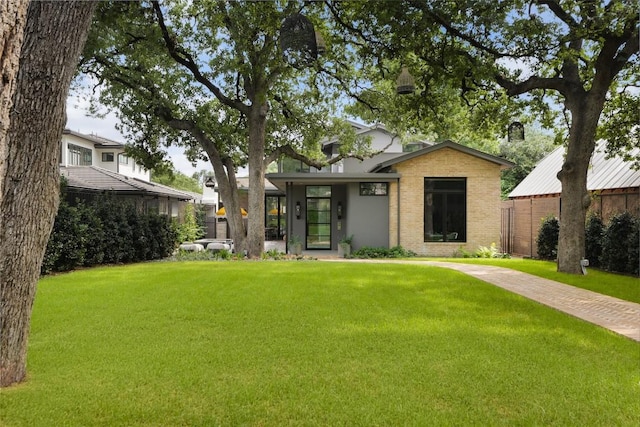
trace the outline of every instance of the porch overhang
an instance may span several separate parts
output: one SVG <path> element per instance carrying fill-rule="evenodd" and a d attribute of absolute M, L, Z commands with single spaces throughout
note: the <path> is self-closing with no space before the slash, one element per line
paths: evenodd
<path fill-rule="evenodd" d="M 267 179 L 280 190 L 286 191 L 287 184 L 298 185 L 324 185 L 339 184 L 357 182 L 393 182 L 399 180 L 402 174 L 397 173 L 274 173 L 265 175 Z"/>

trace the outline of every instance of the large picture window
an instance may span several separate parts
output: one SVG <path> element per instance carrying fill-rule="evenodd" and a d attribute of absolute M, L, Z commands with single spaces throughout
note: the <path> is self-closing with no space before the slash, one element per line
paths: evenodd
<path fill-rule="evenodd" d="M 88 148 L 81 147 L 74 144 L 68 144 L 68 164 L 78 166 L 88 166 L 92 165 L 92 150 Z"/>
<path fill-rule="evenodd" d="M 424 183 L 424 241 L 461 242 L 466 241 L 466 178 L 425 178 Z"/>

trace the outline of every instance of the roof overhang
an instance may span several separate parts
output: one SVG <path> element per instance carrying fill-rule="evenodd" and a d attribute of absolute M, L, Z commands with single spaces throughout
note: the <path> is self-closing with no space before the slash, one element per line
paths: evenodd
<path fill-rule="evenodd" d="M 450 141 L 444 141 L 434 145 L 412 152 L 396 157 L 381 163 L 372 168 L 370 172 L 377 172 L 401 162 L 405 161 L 443 149 L 448 148 L 494 163 L 499 165 L 501 169 L 507 169 L 516 165 L 514 163 L 502 158 L 488 154 L 472 148 Z"/>
<path fill-rule="evenodd" d="M 285 192 L 287 184 L 300 185 L 327 185 L 348 183 L 355 182 L 391 182 L 399 180 L 401 175 L 397 173 L 276 173 L 272 174 L 267 174 L 266 178 L 278 188 Z"/>

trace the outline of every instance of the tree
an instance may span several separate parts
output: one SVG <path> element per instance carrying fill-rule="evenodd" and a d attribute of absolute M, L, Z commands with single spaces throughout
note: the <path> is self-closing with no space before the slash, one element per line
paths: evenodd
<path fill-rule="evenodd" d="M 542 0 L 526 2 L 518 0 L 500 2 L 488 1 L 439 1 L 405 0 L 396 2 L 331 2 L 333 12 L 351 37 L 359 40 L 359 49 L 383 75 L 385 62 L 394 59 L 408 66 L 417 76 L 418 83 L 423 90 L 411 96 L 410 109 L 417 109 L 425 105 L 433 90 L 445 85 L 458 88 L 459 94 L 471 108 L 508 115 L 521 114 L 527 110 L 541 113 L 541 122 L 550 126 L 554 106 L 562 106 L 566 127 L 566 158 L 557 178 L 561 181 L 563 206 L 558 253 L 558 271 L 581 274 L 580 262 L 585 250 L 584 232 L 586 212 L 590 202 L 586 187 L 586 174 L 595 145 L 596 134 L 603 110 L 609 109 L 609 116 L 624 117 L 617 128 L 607 128 L 623 139 L 633 133 L 631 126 L 637 125 L 638 92 L 630 89 L 639 85 L 640 68 L 638 62 L 638 15 L 635 1 L 584 1 Z"/>
<path fill-rule="evenodd" d="M 348 56 L 352 53 L 335 45 L 326 51 L 324 62 L 308 61 L 305 67 L 295 67 L 286 62 L 281 44 L 281 28 L 286 17 L 297 16 L 302 9 L 321 25 L 319 6 L 300 1 L 244 2 L 211 1 L 162 3 L 152 2 L 103 4 L 88 43 L 81 69 L 88 76 L 93 76 L 102 87 L 98 102 L 116 109 L 124 129 L 135 141 L 136 155 L 148 167 L 162 158 L 162 144 L 181 144 L 193 158 L 199 157 L 210 160 L 227 211 L 230 229 L 236 248 L 248 250 L 249 256 L 256 257 L 262 252 L 264 243 L 264 172 L 267 165 L 283 155 L 298 156 L 319 166 L 323 158 L 318 142 L 322 136 L 354 133 L 346 125 L 329 121 L 337 101 L 337 90 L 351 78 Z M 247 165 L 249 172 L 249 215 L 246 245 L 238 198 L 235 171 L 241 165 Z M 353 154 L 358 141 L 354 137 L 344 144 L 345 155 Z M 337 74 L 341 79 L 330 79 Z"/>
<path fill-rule="evenodd" d="M 157 171 L 158 170 L 153 170 L 151 174 L 151 181 L 180 190 L 202 194 L 202 185 L 197 178 L 190 177 L 172 167 L 170 169 Z"/>
<path fill-rule="evenodd" d="M 500 145 L 500 155 L 515 164 L 515 166 L 502 172 L 502 194 L 503 198 L 507 198 L 509 193 L 529 174 L 541 159 L 554 150 L 555 146 L 553 136 L 547 134 L 538 129 L 529 126 L 525 130 L 526 140 L 515 139 L 511 141 L 507 138 L 502 141 Z"/>
<path fill-rule="evenodd" d="M 24 380 L 26 373 L 26 352 L 32 306 L 41 264 L 58 205 L 59 165 L 60 142 L 65 121 L 65 107 L 70 83 L 90 24 L 95 2 L 74 2 L 34 1 L 29 4 L 13 99 L 13 109 L 21 114 L 11 114 L 7 134 L 6 167 L 0 179 L 4 184 L 0 199 L 0 302 L 0 386 L 4 387 Z"/>
<path fill-rule="evenodd" d="M 29 0 L 0 2 L 0 73 L 1 77 L 0 82 L 0 177 L 5 175 L 7 148 L 6 137 L 9 124 L 10 113 L 13 102 L 20 52 L 24 31 L 27 9 Z M 3 183 L 0 179 L 0 193 L 2 195 Z"/>

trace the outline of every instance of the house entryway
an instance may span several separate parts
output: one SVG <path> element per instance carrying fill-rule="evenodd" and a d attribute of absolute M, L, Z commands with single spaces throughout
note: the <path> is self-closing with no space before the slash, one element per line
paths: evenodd
<path fill-rule="evenodd" d="M 331 186 L 306 186 L 306 239 L 305 246 L 307 250 L 325 249 L 330 250 L 331 246 Z"/>

